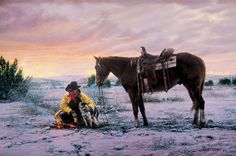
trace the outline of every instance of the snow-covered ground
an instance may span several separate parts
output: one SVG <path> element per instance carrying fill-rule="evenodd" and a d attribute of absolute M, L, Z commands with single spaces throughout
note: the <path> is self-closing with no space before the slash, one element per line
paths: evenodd
<path fill-rule="evenodd" d="M 48 126 L 53 123 L 53 114 L 58 108 L 58 104 L 64 93 L 64 89 L 67 82 L 43 79 L 42 81 L 38 79 L 33 85 L 27 100 L 20 102 L 4 102 L 0 103 L 0 156 L 15 155 L 36 155 L 40 156 L 49 155 L 109 155 L 170 155 L 174 156 L 185 155 L 236 155 L 236 87 L 231 87 L 221 86 L 205 87 L 203 96 L 206 103 L 205 107 L 206 119 L 208 123 L 208 128 L 198 129 L 192 125 L 193 112 L 190 111 L 192 104 L 186 90 L 183 86 L 177 86 L 173 88 L 167 93 L 163 92 L 155 93 L 152 95 L 145 95 L 145 101 L 146 112 L 149 123 L 149 127 L 134 128 L 133 120 L 133 116 L 131 104 L 127 95 L 122 87 L 113 87 L 109 89 L 104 89 L 104 94 L 107 99 L 105 109 L 108 109 L 108 114 L 105 115 L 101 113 L 99 119 L 101 123 L 101 127 L 97 129 L 52 129 Z M 96 101 L 96 88 L 81 88 L 81 89 Z M 104 111 L 104 107 L 100 106 L 100 112 Z M 139 114 L 140 121 L 142 121 L 141 115 Z"/>

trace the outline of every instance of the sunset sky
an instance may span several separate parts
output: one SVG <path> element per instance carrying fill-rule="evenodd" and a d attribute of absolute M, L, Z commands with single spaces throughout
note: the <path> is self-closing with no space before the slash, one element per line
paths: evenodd
<path fill-rule="evenodd" d="M 94 65 L 95 61 L 93 56 L 140 56 L 140 46 L 145 46 L 150 53 L 155 54 L 159 54 L 165 47 L 173 47 L 177 52 L 188 51 L 200 57 L 205 61 L 207 69 L 207 74 L 236 74 L 236 0 L 130 0 L 24 0 L 0 0 L 0 55 L 6 59 L 12 61 L 16 58 L 19 60 L 19 64 L 23 69 L 25 75 L 30 75 L 34 77 L 52 77 L 64 75 L 82 75 L 87 76 L 94 72 Z"/>

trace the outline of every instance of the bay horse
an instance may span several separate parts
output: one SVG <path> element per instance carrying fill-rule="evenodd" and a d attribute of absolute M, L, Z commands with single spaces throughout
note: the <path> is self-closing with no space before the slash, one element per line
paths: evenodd
<path fill-rule="evenodd" d="M 205 126 L 205 121 L 204 108 L 205 102 L 202 96 L 203 86 L 204 88 L 205 72 L 206 70 L 204 61 L 200 58 L 192 54 L 185 52 L 175 54 L 177 63 L 176 67 L 168 69 L 169 75 L 169 89 L 178 84 L 183 84 L 187 90 L 190 97 L 193 103 L 192 110 L 195 111 L 193 119 L 193 124 L 197 125 L 200 129 Z M 143 125 L 148 127 L 148 123 L 145 112 L 145 108 L 142 96 L 138 91 L 137 78 L 137 63 L 138 57 L 120 57 L 116 56 L 102 57 L 95 57 L 96 63 L 95 67 L 96 71 L 96 82 L 99 87 L 104 82 L 108 76 L 110 72 L 114 74 L 121 82 L 121 84 L 129 96 L 132 104 L 134 119 L 135 117 L 135 126 L 139 128 L 138 113 L 138 108 L 139 108 L 143 118 Z M 158 84 L 156 86 L 159 92 L 164 90 L 164 85 L 162 72 L 161 71 L 157 73 Z"/>

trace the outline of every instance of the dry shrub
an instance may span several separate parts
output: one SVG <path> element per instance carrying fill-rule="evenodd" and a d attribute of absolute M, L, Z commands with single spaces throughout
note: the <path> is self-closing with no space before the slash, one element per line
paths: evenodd
<path fill-rule="evenodd" d="M 6 61 L 1 55 L 0 60 L 0 99 L 5 100 L 23 100 L 26 95 L 29 89 L 31 81 L 31 77 L 28 77 L 24 78 L 23 73 L 23 69 L 18 67 L 18 61 L 16 58 L 13 63 L 11 63 L 8 61 Z"/>

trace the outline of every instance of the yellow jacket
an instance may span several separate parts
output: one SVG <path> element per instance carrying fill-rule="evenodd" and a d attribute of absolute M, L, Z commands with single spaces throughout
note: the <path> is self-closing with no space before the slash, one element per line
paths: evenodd
<path fill-rule="evenodd" d="M 70 103 L 71 99 L 68 95 L 70 94 L 66 93 L 62 99 L 60 103 L 60 110 L 54 115 L 56 116 L 58 115 L 60 111 L 66 112 L 68 113 L 72 110 L 69 106 L 69 101 Z M 94 111 L 95 106 L 94 102 L 85 94 L 82 92 L 80 92 L 80 97 L 81 101 L 87 104 L 89 108 L 93 109 Z"/>

